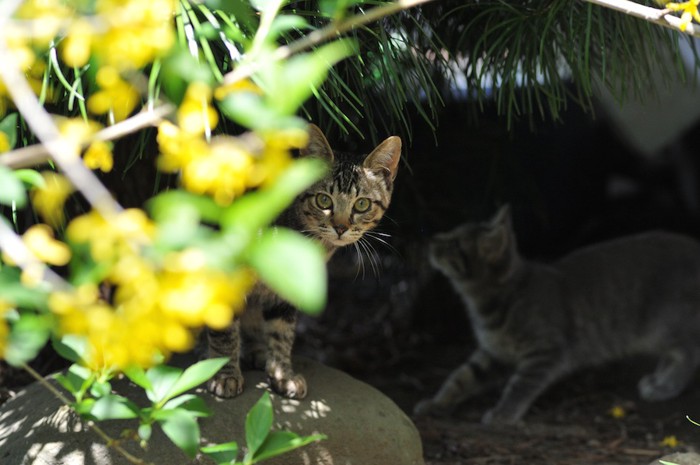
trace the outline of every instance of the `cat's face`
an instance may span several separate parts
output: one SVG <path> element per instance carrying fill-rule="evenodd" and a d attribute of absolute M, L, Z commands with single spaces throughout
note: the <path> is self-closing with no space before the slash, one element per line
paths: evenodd
<path fill-rule="evenodd" d="M 332 246 L 344 246 L 358 241 L 365 232 L 375 227 L 383 216 L 390 203 L 394 180 L 397 172 L 401 149 L 401 139 L 395 136 L 388 138 L 365 157 L 357 157 L 333 152 L 319 127 L 310 125 L 310 140 L 306 149 L 302 150 L 302 156 L 314 156 L 326 160 L 330 167 L 329 175 L 306 191 L 300 198 L 300 217 L 303 231 L 316 237 L 323 242 Z"/>
<path fill-rule="evenodd" d="M 481 223 L 467 223 L 459 226 L 451 231 L 434 236 L 429 246 L 429 256 L 432 266 L 440 271 L 450 278 L 459 280 L 465 283 L 483 283 L 487 281 L 499 282 L 506 278 L 511 271 L 516 254 L 514 237 L 512 231 L 509 209 L 506 205 L 499 211 L 494 218 L 487 222 Z"/>

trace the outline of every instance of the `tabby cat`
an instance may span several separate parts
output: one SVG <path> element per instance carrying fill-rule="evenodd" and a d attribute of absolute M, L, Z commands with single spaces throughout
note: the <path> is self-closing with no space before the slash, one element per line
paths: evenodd
<path fill-rule="evenodd" d="M 484 423 L 517 423 L 545 389 L 564 375 L 580 368 L 635 354 L 651 354 L 660 358 L 655 371 L 643 377 L 637 385 L 641 399 L 660 402 L 678 395 L 689 383 L 700 361 L 700 243 L 676 234 L 653 232 L 613 240 L 576 251 L 550 266 L 522 259 L 517 250 L 509 209 L 506 205 L 488 222 L 465 224 L 449 232 L 437 235 L 430 244 L 429 254 L 432 265 L 444 274 L 465 303 L 478 346 L 467 362 L 453 371 L 433 398 L 420 402 L 415 409 L 416 414 L 448 411 L 458 403 L 491 388 L 503 387 L 500 401 L 481 418 Z"/>
<path fill-rule="evenodd" d="M 318 241 L 325 247 L 328 260 L 338 248 L 357 242 L 365 232 L 375 227 L 389 206 L 401 152 L 401 139 L 395 136 L 389 137 L 364 158 L 333 151 L 318 126 L 310 125 L 308 146 L 300 151 L 301 156 L 318 157 L 329 164 L 329 175 L 302 193 L 277 219 L 276 226 L 294 229 Z M 227 356 L 232 359 L 208 384 L 209 391 L 220 397 L 232 397 L 242 393 L 244 381 L 240 368 L 239 357 L 243 353 L 243 360 L 255 368 L 264 369 L 268 375 L 271 387 L 280 394 L 290 398 L 304 398 L 307 390 L 305 378 L 293 371 L 291 357 L 297 310 L 259 282 L 247 298 L 245 311 L 224 331 L 208 331 L 209 357 Z"/>

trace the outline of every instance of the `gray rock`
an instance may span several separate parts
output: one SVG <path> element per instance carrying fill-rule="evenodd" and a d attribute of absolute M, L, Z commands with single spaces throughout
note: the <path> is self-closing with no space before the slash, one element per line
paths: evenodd
<path fill-rule="evenodd" d="M 652 462 L 650 465 L 660 465 L 664 462 L 677 465 L 700 465 L 700 455 L 696 453 L 692 452 L 686 452 L 684 453 L 678 452 L 676 453 L 670 454 Z"/>
<path fill-rule="evenodd" d="M 306 399 L 298 401 L 272 396 L 275 413 L 274 429 L 287 429 L 302 435 L 321 433 L 327 435 L 327 439 L 263 462 L 267 465 L 423 465 L 422 445 L 416 428 L 407 416 L 388 398 L 375 389 L 339 371 L 303 358 L 295 362 L 297 371 L 304 374 L 310 388 Z M 126 459 L 109 447 L 83 422 L 42 386 L 35 382 L 0 407 L 0 464 L 8 465 L 130 465 Z M 266 387 L 263 372 L 246 372 L 246 391 L 233 400 L 220 400 L 200 390 L 198 394 L 203 397 L 214 412 L 213 416 L 200 421 L 203 440 L 215 443 L 237 441 L 240 447 L 245 443 L 243 426 L 246 413 L 260 397 Z M 160 465 L 203 464 L 213 463 L 201 456 L 191 461 L 163 435 L 159 428 L 155 428 L 147 451 L 143 451 L 132 441 L 124 441 L 125 449 L 144 460 Z M 112 438 L 118 438 L 125 429 L 134 429 L 134 422 L 111 421 L 98 423 Z M 144 399 L 141 391 L 125 381 L 115 381 L 112 388 L 133 400 Z"/>

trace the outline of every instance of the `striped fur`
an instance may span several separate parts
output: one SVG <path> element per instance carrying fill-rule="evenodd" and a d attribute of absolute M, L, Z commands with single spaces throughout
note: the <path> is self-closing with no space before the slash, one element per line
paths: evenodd
<path fill-rule="evenodd" d="M 308 146 L 301 152 L 301 156 L 317 157 L 329 163 L 329 175 L 299 195 L 295 202 L 277 218 L 276 226 L 294 229 L 320 242 L 326 249 L 328 259 L 340 247 L 357 243 L 365 233 L 375 227 L 389 206 L 401 150 L 401 140 L 397 137 L 389 137 L 366 156 L 358 157 L 333 151 L 319 127 L 310 124 Z M 208 356 L 212 357 L 227 356 L 232 359 L 208 384 L 209 391 L 220 397 L 234 397 L 242 392 L 244 383 L 239 360 L 266 371 L 272 388 L 288 398 L 305 398 L 307 387 L 304 378 L 293 370 L 291 358 L 297 311 L 262 284 L 257 284 L 247 299 L 245 312 L 225 331 L 210 331 Z"/>
<path fill-rule="evenodd" d="M 508 208 L 504 207 L 489 222 L 465 224 L 450 232 L 436 236 L 430 247 L 431 263 L 446 276 L 465 303 L 478 346 L 471 358 L 451 374 L 435 396 L 418 404 L 414 410 L 418 414 L 449 411 L 460 402 L 490 388 L 502 386 L 501 400 L 483 418 L 484 423 L 513 423 L 519 421 L 539 395 L 562 376 L 580 368 L 636 354 L 650 354 L 660 357 L 656 370 L 641 379 L 638 386 L 642 398 L 650 401 L 671 399 L 687 387 L 700 360 L 700 244 L 688 238 L 670 233 L 656 232 L 623 238 L 582 249 L 549 266 L 523 260 L 518 253 Z"/>

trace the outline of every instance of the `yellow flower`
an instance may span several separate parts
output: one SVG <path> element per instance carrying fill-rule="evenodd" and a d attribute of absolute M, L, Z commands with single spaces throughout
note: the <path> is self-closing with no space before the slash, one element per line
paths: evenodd
<path fill-rule="evenodd" d="M 698 5 L 700 4 L 700 0 L 692 0 L 678 3 L 672 2 L 666 3 L 665 7 L 673 11 L 682 11 L 680 27 L 681 31 L 685 31 L 688 25 L 693 19 L 697 22 L 700 22 L 700 14 L 698 11 Z"/>
<path fill-rule="evenodd" d="M 103 172 L 109 172 L 113 167 L 113 158 L 111 150 L 111 144 L 103 141 L 95 141 L 89 146 L 84 155 L 84 162 L 87 167 L 91 169 L 99 169 Z"/>
<path fill-rule="evenodd" d="M 6 133 L 1 131 L 0 132 L 0 153 L 9 151 L 11 147 L 10 146 L 9 139 Z M 0 113 L 0 118 L 2 115 L 2 113 Z"/>
<path fill-rule="evenodd" d="M 5 316 L 14 306 L 4 299 L 0 299 L 0 359 L 3 358 L 9 341 L 10 330 L 6 320 Z"/>
<path fill-rule="evenodd" d="M 207 84 L 196 82 L 189 85 L 183 100 L 178 109 L 177 114 L 178 126 L 185 132 L 192 134 L 203 134 L 210 131 L 218 124 L 218 114 L 211 105 L 211 89 Z"/>
<path fill-rule="evenodd" d="M 140 98 L 138 91 L 130 84 L 123 80 L 116 68 L 108 66 L 103 66 L 97 71 L 96 78 L 96 82 L 101 89 L 88 98 L 88 109 L 95 114 L 104 114 L 111 111 L 116 122 L 121 121 L 127 118 L 131 113 L 139 102 Z"/>
<path fill-rule="evenodd" d="M 72 23 L 68 32 L 67 36 L 61 44 L 61 55 L 65 63 L 71 67 L 80 67 L 86 64 L 90 57 L 92 37 L 94 33 L 93 27 L 87 20 L 79 19 Z"/>
<path fill-rule="evenodd" d="M 248 79 L 244 79 L 233 83 L 220 86 L 215 89 L 214 95 L 217 100 L 222 100 L 230 94 L 236 92 L 248 92 L 253 93 L 258 95 L 262 95 L 263 93 L 262 89 L 258 86 Z"/>
<path fill-rule="evenodd" d="M 71 257 L 71 252 L 67 245 L 54 239 L 52 229 L 48 226 L 44 224 L 38 224 L 30 227 L 22 236 L 23 241 L 29 250 L 40 260 L 45 263 L 59 266 L 63 266 L 67 264 Z"/>
<path fill-rule="evenodd" d="M 81 118 L 74 118 L 56 117 L 54 119 L 61 135 L 66 140 L 71 143 L 75 152 L 78 153 L 83 145 L 92 138 L 93 135 L 103 128 L 100 123 L 90 120 L 87 121 Z"/>
<path fill-rule="evenodd" d="M 625 417 L 627 413 L 623 406 L 618 405 L 614 405 L 608 412 L 613 418 L 617 419 L 621 419 Z"/>
<path fill-rule="evenodd" d="M 141 246 L 150 244 L 155 234 L 155 226 L 142 210 L 136 209 L 128 209 L 107 220 L 94 210 L 71 221 L 67 228 L 66 233 L 69 240 L 79 243 L 89 243 L 91 254 L 96 261 L 113 261 L 115 258 L 132 252 Z"/>
<path fill-rule="evenodd" d="M 670 435 L 665 437 L 664 437 L 662 441 L 660 441 L 660 445 L 663 447 L 667 447 L 672 448 L 678 447 L 681 443 L 682 442 L 678 440 L 675 435 Z"/>
<path fill-rule="evenodd" d="M 63 224 L 65 217 L 63 209 L 64 204 L 69 195 L 73 192 L 73 188 L 69 181 L 61 175 L 54 172 L 47 171 L 41 173 L 44 180 L 44 187 L 36 188 L 31 191 L 32 203 L 37 212 L 41 215 L 45 222 L 55 228 Z"/>
<path fill-rule="evenodd" d="M 108 66 L 112 66 L 121 71 L 141 68 L 167 52 L 172 46 L 175 40 L 174 24 L 173 17 L 176 7 L 176 0 L 153 0 L 149 1 L 135 0 L 99 0 L 96 4 L 97 13 L 108 22 L 108 31 L 104 34 L 94 38 L 94 47 L 96 52 Z"/>

